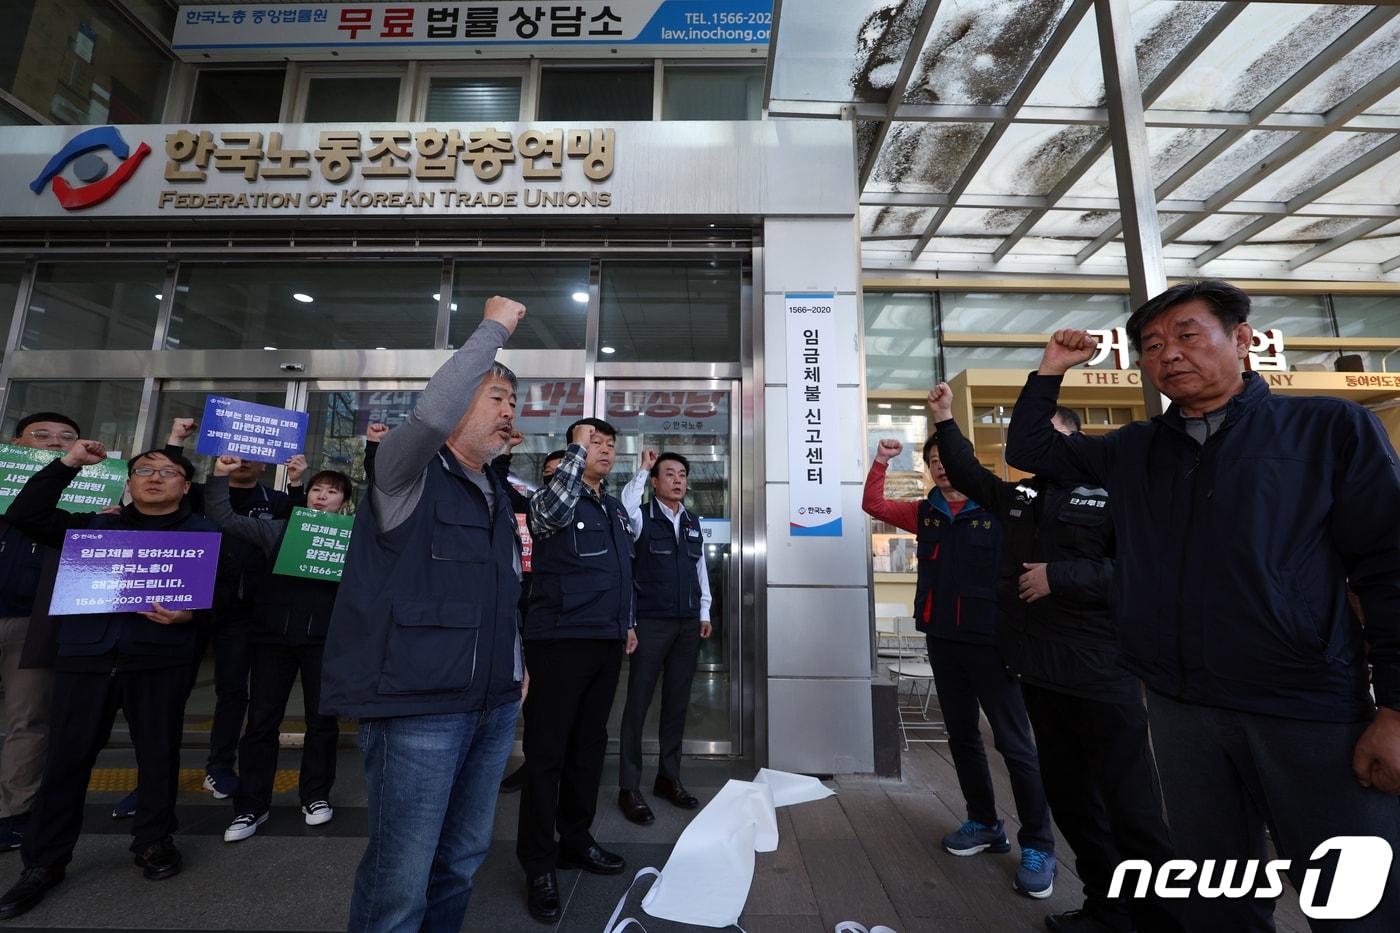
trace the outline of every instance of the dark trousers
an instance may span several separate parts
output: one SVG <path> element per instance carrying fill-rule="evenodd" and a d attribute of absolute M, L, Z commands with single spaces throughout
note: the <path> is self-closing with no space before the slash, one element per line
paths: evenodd
<path fill-rule="evenodd" d="M 621 722 L 620 788 L 639 791 L 642 768 L 642 733 L 658 679 L 663 683 L 659 726 L 660 754 L 658 777 L 679 781 L 683 735 L 700 643 L 700 622 L 696 619 L 639 619 L 636 627 L 638 646 L 629 659 L 629 678 L 626 703 Z"/>
<path fill-rule="evenodd" d="M 526 775 L 520 802 L 517 855 L 528 876 L 533 877 L 554 870 L 559 850 L 580 851 L 594 844 L 591 829 L 596 807 L 607 743 L 607 723 L 618 681 L 624 652 L 621 641 L 566 639 L 524 642 L 525 659 L 531 682 L 525 705 L 524 748 Z"/>
<path fill-rule="evenodd" d="M 253 610 L 244 608 L 229 608 L 216 611 L 212 637 L 215 667 L 215 690 L 216 698 L 207 768 L 233 770 L 249 700 L 249 678 L 252 650 L 249 634 L 254 617 Z"/>
<path fill-rule="evenodd" d="M 1355 743 L 1368 724 L 1302 721 L 1185 704 L 1149 692 L 1148 707 L 1152 736 L 1177 859 L 1265 859 L 1265 825 L 1281 858 L 1291 860 L 1290 879 L 1301 891 L 1309 857 L 1319 844 L 1336 836 L 1375 836 L 1387 840 L 1393 851 L 1400 852 L 1400 799 L 1361 786 L 1351 772 Z M 1273 900 L 1263 898 L 1205 899 L 1195 896 L 1185 900 L 1187 927 L 1193 931 L 1273 931 Z M 1381 903 L 1364 918 L 1344 921 L 1311 920 L 1311 929 L 1363 933 L 1400 930 L 1400 872 L 1391 867 Z M 1314 899 L 1320 902 L 1336 856 L 1318 860 L 1324 879 Z M 1262 870 L 1256 885 L 1264 885 Z"/>
<path fill-rule="evenodd" d="M 1018 834 L 1019 845 L 1050 853 L 1054 852 L 1054 840 L 1036 752 L 1019 683 L 1005 672 L 995 646 L 928 637 L 930 661 L 959 784 L 967 804 L 968 819 L 994 826 L 998 820 L 993 785 L 980 730 L 980 713 L 985 713 L 992 730 L 995 747 L 1003 757 L 1009 773 L 1021 828 Z"/>
<path fill-rule="evenodd" d="M 66 865 L 70 861 L 82 827 L 85 797 L 94 763 L 109 738 L 117 710 L 121 709 L 129 726 L 137 764 L 138 790 L 131 851 L 137 851 L 172 834 L 177 828 L 175 811 L 185 704 L 191 683 L 190 664 L 113 674 L 56 671 L 50 721 L 50 746 L 42 784 L 21 849 L 25 867 Z"/>
<path fill-rule="evenodd" d="M 317 800 L 327 800 L 335 778 L 337 748 L 339 732 L 337 717 L 319 714 L 319 700 L 324 643 L 293 644 L 253 643 L 250 679 L 250 696 L 247 727 L 239 747 L 240 774 L 239 791 L 234 797 L 234 812 L 261 814 L 270 808 L 279 751 L 281 727 L 294 681 L 300 675 L 306 725 L 299 784 L 300 803 L 304 806 Z"/>
<path fill-rule="evenodd" d="M 1124 859 L 1141 859 L 1157 866 L 1175 856 L 1163 814 L 1161 793 L 1148 736 L 1147 710 L 1142 703 L 1105 703 L 1023 683 L 1024 700 L 1034 731 L 1044 787 L 1055 822 L 1073 851 L 1086 900 L 1084 909 L 1112 928 L 1150 933 L 1181 931 L 1178 904 L 1157 899 L 1107 898 L 1115 866 Z"/>

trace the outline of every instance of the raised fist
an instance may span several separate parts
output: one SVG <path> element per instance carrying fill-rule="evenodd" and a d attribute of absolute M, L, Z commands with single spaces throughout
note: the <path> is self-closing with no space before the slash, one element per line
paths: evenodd
<path fill-rule="evenodd" d="M 168 443 L 177 446 L 182 446 L 186 440 L 194 434 L 197 428 L 197 421 L 192 418 L 175 418 L 172 422 L 171 430 L 168 439 Z"/>
<path fill-rule="evenodd" d="M 1097 348 L 1097 340 L 1086 331 L 1079 329 L 1062 329 L 1055 332 L 1046 346 L 1039 369 L 1040 375 L 1062 375 L 1074 366 L 1087 362 L 1094 356 Z"/>
<path fill-rule="evenodd" d="M 940 383 L 928 393 L 927 404 L 935 423 L 948 420 L 953 417 L 952 403 L 953 399 L 951 388 L 945 383 Z"/>
<path fill-rule="evenodd" d="M 372 423 L 367 426 L 366 433 L 367 442 L 376 443 L 382 442 L 384 437 L 390 430 L 389 425 L 382 423 Z"/>
<path fill-rule="evenodd" d="M 508 445 L 507 452 L 511 452 L 525 440 L 525 437 L 523 433 L 519 431 L 513 431 Z"/>
<path fill-rule="evenodd" d="M 524 305 L 510 299 L 498 296 L 493 296 L 486 301 L 484 313 L 484 319 L 498 322 L 506 328 L 509 334 L 513 334 L 516 328 L 525 315 L 526 309 Z"/>
<path fill-rule="evenodd" d="M 61 458 L 66 466 L 78 468 L 96 464 L 102 462 L 107 456 L 105 445 L 98 441 L 79 439 Z"/>
<path fill-rule="evenodd" d="M 574 429 L 572 438 L 568 442 L 574 444 L 584 447 L 586 451 L 590 447 L 592 438 L 594 434 L 594 426 L 587 424 L 581 424 Z"/>
<path fill-rule="evenodd" d="M 242 465 L 242 459 L 236 456 L 228 455 L 222 455 L 214 460 L 212 467 L 212 472 L 214 476 L 229 476 Z"/>
<path fill-rule="evenodd" d="M 287 470 L 288 485 L 299 485 L 305 473 L 308 468 L 308 464 L 304 454 L 297 454 L 289 459 L 286 464 Z"/>
<path fill-rule="evenodd" d="M 887 438 L 880 440 L 878 446 L 876 454 L 876 461 L 886 465 L 894 458 L 900 455 L 903 450 L 903 445 L 899 440 Z"/>
<path fill-rule="evenodd" d="M 646 448 L 641 455 L 640 470 L 648 472 L 655 466 L 658 458 L 658 454 L 656 450 L 651 448 Z"/>

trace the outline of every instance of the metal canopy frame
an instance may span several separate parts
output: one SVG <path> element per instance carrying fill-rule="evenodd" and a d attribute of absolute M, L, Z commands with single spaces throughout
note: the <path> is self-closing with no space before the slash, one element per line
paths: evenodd
<path fill-rule="evenodd" d="M 1298 253 L 1258 262 L 1261 276 L 1291 273 L 1381 231 L 1400 218 L 1400 207 L 1392 203 L 1318 203 L 1318 199 L 1400 152 L 1400 115 L 1364 112 L 1400 88 L 1400 60 L 1390 64 L 1325 112 L 1299 113 L 1279 110 L 1400 16 L 1400 6 L 1382 3 L 1366 11 L 1289 74 L 1248 111 L 1187 111 L 1153 106 L 1252 4 L 1243 0 L 1229 0 L 1213 13 L 1141 91 L 1137 135 L 1151 127 L 1219 131 L 1212 139 L 1148 192 L 1132 192 L 1119 177 L 1116 198 L 1075 196 L 1069 193 L 1114 148 L 1121 112 L 1110 89 L 1137 83 L 1134 37 L 1126 10 L 1096 17 L 1101 48 L 1127 49 L 1129 54 L 1104 59 L 1106 100 L 1098 107 L 1043 106 L 1026 103 L 1092 5 L 1114 6 L 1117 0 L 1072 0 L 1005 104 L 981 105 L 906 102 L 908 89 L 943 3 L 927 0 L 920 13 L 884 102 L 773 99 L 772 69 L 783 67 L 774 39 L 764 103 L 770 116 L 844 119 L 874 126 L 873 140 L 859 168 L 862 208 L 930 208 L 931 216 L 912 230 L 862 236 L 862 240 L 880 251 L 867 265 L 899 269 L 893 242 L 914 247 L 903 252 L 907 269 L 924 268 L 933 260 L 940 269 L 978 271 L 1050 263 L 1083 266 L 1086 273 L 1101 274 L 1111 265 L 1121 274 L 1125 259 L 1094 259 L 1108 244 L 1122 240 L 1129 256 L 1143 248 L 1151 253 L 1182 240 L 1203 221 L 1218 215 L 1250 215 L 1252 221 L 1186 259 L 1178 246 L 1171 254 L 1173 271 L 1194 272 L 1239 246 L 1250 244 L 1285 218 L 1352 219 L 1339 233 L 1333 223 L 1325 241 L 1298 242 Z M 1009 195 L 968 190 L 1012 124 L 1104 126 L 1105 132 L 1088 146 L 1044 195 Z M 979 123 L 988 131 L 946 192 L 868 190 L 895 123 Z M 1390 138 L 1314 180 L 1303 190 L 1279 201 L 1246 197 L 1255 186 L 1339 134 L 1387 134 Z M 1069 258 L 1013 252 L 1052 211 L 1070 212 L 1109 211 L 1120 216 Z M 929 248 L 953 210 L 962 209 L 1025 211 L 1010 232 L 987 233 L 995 247 L 972 246 L 949 253 Z M 1172 194 L 1208 169 L 1220 170 L 1219 158 L 1249 134 L 1274 131 L 1288 138 L 1218 185 L 1207 197 L 1173 198 Z M 1348 262 L 1341 276 L 1379 279 L 1400 267 L 1399 255 L 1381 262 Z M 1130 215 L 1144 221 L 1149 211 L 1155 220 L 1142 247 L 1127 244 L 1122 220 Z M 1155 218 L 1158 213 L 1173 215 L 1157 236 Z M 801 15 L 799 5 L 787 4 L 788 16 Z M 1141 156 L 1148 165 L 1145 137 Z"/>

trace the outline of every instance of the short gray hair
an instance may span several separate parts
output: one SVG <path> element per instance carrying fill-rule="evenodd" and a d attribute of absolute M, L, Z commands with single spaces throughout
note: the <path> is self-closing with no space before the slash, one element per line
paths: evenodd
<path fill-rule="evenodd" d="M 516 374 L 509 368 L 498 362 L 493 362 L 487 376 L 489 378 L 496 378 L 507 382 L 510 386 L 513 392 L 518 390 L 518 380 Z"/>

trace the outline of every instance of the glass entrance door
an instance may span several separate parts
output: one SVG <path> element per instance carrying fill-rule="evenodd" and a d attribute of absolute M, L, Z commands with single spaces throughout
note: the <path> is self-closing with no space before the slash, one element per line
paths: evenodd
<path fill-rule="evenodd" d="M 737 554 L 739 502 L 739 450 L 737 418 L 738 383 L 727 380 L 607 380 L 597 382 L 595 412 L 618 429 L 617 460 L 608 487 L 616 496 L 637 471 L 642 453 L 647 448 L 681 454 L 691 464 L 685 508 L 700 517 L 706 540 L 705 554 L 712 599 L 712 636 L 702 644 L 687 717 L 684 751 L 689 754 L 736 754 L 742 751 L 741 681 L 742 635 Z M 643 734 L 644 752 L 657 751 L 657 725 L 660 704 L 658 687 Z M 617 736 L 626 696 L 628 667 L 625 663 L 608 731 Z M 649 483 L 643 501 L 652 497 Z"/>

